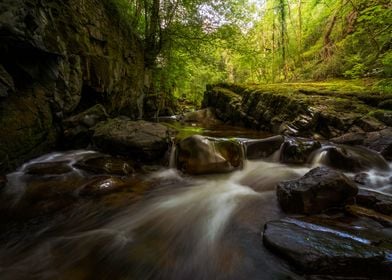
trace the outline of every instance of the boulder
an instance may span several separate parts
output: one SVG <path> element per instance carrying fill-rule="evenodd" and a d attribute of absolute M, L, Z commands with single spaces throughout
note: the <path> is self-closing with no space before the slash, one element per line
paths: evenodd
<path fill-rule="evenodd" d="M 244 144 L 246 151 L 246 155 L 247 159 L 256 159 L 265 158 L 270 156 L 275 152 L 279 150 L 285 139 L 283 136 L 279 135 L 263 139 L 252 140 L 248 140 L 244 142 Z"/>
<path fill-rule="evenodd" d="M 308 139 L 299 138 L 287 137 L 281 148 L 280 158 L 280 162 L 285 163 L 291 163 L 298 164 L 307 162 L 310 155 L 315 151 L 321 147 L 320 142 L 314 140 Z"/>
<path fill-rule="evenodd" d="M 141 120 L 139 121 L 132 121 L 124 119 L 116 118 L 97 124 L 93 129 L 93 142 L 98 149 L 116 155 L 126 156 L 138 161 L 156 161 L 162 159 L 169 147 L 170 140 L 169 136 L 170 132 L 166 126 L 157 123 L 153 123 Z"/>
<path fill-rule="evenodd" d="M 183 140 L 177 144 L 177 154 L 176 159 L 177 168 L 182 171 L 189 174 L 223 173 L 233 171 L 242 168 L 243 164 L 243 152 L 241 144 L 235 141 L 226 139 L 221 139 L 197 135 L 193 135 Z"/>
<path fill-rule="evenodd" d="M 222 122 L 220 121 L 216 118 L 214 110 L 211 108 L 205 108 L 207 109 L 197 110 L 198 111 L 184 113 L 181 119 L 182 121 L 192 123 L 198 123 L 211 125 L 212 124 L 218 124 Z"/>
<path fill-rule="evenodd" d="M 342 173 L 326 167 L 318 167 L 308 172 L 302 177 L 298 179 L 279 183 L 277 187 L 277 195 L 280 206 L 285 212 L 311 214 L 319 213 L 329 208 L 341 206 L 354 197 L 358 191 L 356 184 L 348 178 Z"/>
<path fill-rule="evenodd" d="M 316 223 L 300 219 L 287 219 L 268 222 L 264 228 L 263 241 L 264 245 L 272 251 L 286 259 L 298 269 L 307 275 L 321 275 L 332 276 L 333 279 L 341 279 L 336 277 L 353 277 L 349 279 L 362 279 L 361 277 L 372 279 L 388 279 L 392 272 L 392 262 L 391 257 L 392 251 L 388 244 L 391 244 L 391 236 L 387 229 L 377 229 L 376 233 L 372 228 L 373 224 L 365 223 L 349 228 L 330 221 L 326 222 L 326 219 L 321 219 Z"/>
<path fill-rule="evenodd" d="M 380 170 L 385 171 L 389 170 L 389 166 L 385 159 L 377 153 L 369 149 L 363 147 L 357 146 L 336 145 L 334 146 L 330 145 L 322 148 L 319 152 L 320 155 L 318 164 L 319 163 L 326 165 L 333 168 L 349 172 L 359 172 L 372 169 Z"/>
<path fill-rule="evenodd" d="M 344 134 L 338 137 L 330 139 L 330 141 L 337 144 L 354 145 L 362 145 L 364 142 L 366 135 L 364 132 L 349 132 L 351 133 Z"/>
<path fill-rule="evenodd" d="M 101 155 L 103 156 L 97 156 L 90 158 L 84 159 L 74 164 L 74 166 L 80 169 L 97 174 L 104 174 L 121 175 L 125 176 L 133 173 L 134 170 L 131 164 L 127 161 L 117 158 Z"/>

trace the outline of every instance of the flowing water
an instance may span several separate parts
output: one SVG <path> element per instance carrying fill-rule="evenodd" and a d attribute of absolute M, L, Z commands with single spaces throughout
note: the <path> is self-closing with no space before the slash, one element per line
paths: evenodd
<path fill-rule="evenodd" d="M 243 170 L 228 174 L 191 177 L 180 173 L 173 166 L 138 176 L 137 181 L 154 186 L 133 203 L 123 202 L 122 194 L 110 196 L 109 200 L 102 197 L 93 199 L 79 198 L 80 187 L 88 181 L 90 175 L 74 166 L 79 159 L 96 153 L 92 151 L 73 151 L 49 154 L 27 163 L 14 173 L 8 175 L 8 186 L 2 191 L 3 202 L 11 214 L 14 206 L 15 213 L 33 211 L 34 207 L 19 207 L 31 188 L 38 188 L 39 192 L 49 192 L 53 187 L 55 202 L 65 206 L 58 210 L 35 217 L 33 212 L 27 220 L 14 215 L 0 219 L 0 225 L 4 226 L 0 234 L 0 279 L 234 279 L 304 279 L 301 275 L 295 273 L 289 265 L 263 247 L 261 234 L 265 222 L 285 217 L 278 207 L 274 190 L 277 182 L 300 177 L 313 167 L 322 164 L 324 150 L 320 150 L 309 164 L 298 166 L 291 166 L 278 163 L 273 159 L 280 158 L 275 155 L 266 160 L 246 161 Z M 70 168 L 67 173 L 34 176 L 26 172 L 33 164 L 60 162 Z M 369 175 L 377 190 L 388 193 L 392 190 L 388 171 L 368 170 Z M 66 202 L 56 197 L 67 195 Z M 50 188 L 42 190 L 43 186 Z"/>

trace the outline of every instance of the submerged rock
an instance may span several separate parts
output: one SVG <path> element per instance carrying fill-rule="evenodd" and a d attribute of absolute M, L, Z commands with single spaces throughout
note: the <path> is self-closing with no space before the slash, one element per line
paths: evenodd
<path fill-rule="evenodd" d="M 58 175 L 67 173 L 73 170 L 72 169 L 72 168 L 67 161 L 62 161 L 58 162 L 45 162 L 37 163 L 29 165 L 25 171 L 26 174 L 33 175 L 38 175 L 42 176 L 49 175 Z"/>
<path fill-rule="evenodd" d="M 77 162 L 74 166 L 80 169 L 88 171 L 93 173 L 100 174 L 104 173 L 108 174 L 119 175 L 126 175 L 133 174 L 134 170 L 131 164 L 126 161 L 121 159 L 108 156 L 97 156 L 99 157 L 88 158 Z"/>
<path fill-rule="evenodd" d="M 99 196 L 123 190 L 125 188 L 132 186 L 132 182 L 130 180 L 126 180 L 116 177 L 111 177 L 103 176 L 94 178 L 89 182 L 84 185 L 78 193 L 82 196 Z"/>
<path fill-rule="evenodd" d="M 358 190 L 356 184 L 348 178 L 342 173 L 326 167 L 318 167 L 308 172 L 302 177 L 298 179 L 279 183 L 277 187 L 277 194 L 278 200 L 282 209 L 287 212 L 311 214 L 318 213 L 329 208 L 344 205 L 347 201 L 355 196 Z"/>
<path fill-rule="evenodd" d="M 285 139 L 283 136 L 279 135 L 277 136 L 269 137 L 264 139 L 250 140 L 249 140 L 245 142 L 244 143 L 246 150 L 246 155 L 247 159 L 256 159 L 265 158 L 270 156 L 275 152 L 280 149 L 281 145 L 283 144 Z"/>
<path fill-rule="evenodd" d="M 198 135 L 194 135 L 185 139 L 178 143 L 177 156 L 177 167 L 184 172 L 191 174 L 224 173 L 232 171 L 242 168 L 243 162 L 243 155 L 242 146 L 237 142 L 232 140 L 207 137 Z"/>
<path fill-rule="evenodd" d="M 121 155 L 131 157 L 132 159 L 144 161 L 156 161 L 162 159 L 169 147 L 169 129 L 165 126 L 157 123 L 153 123 L 145 121 L 133 121 L 116 118 L 98 124 L 94 129 L 93 142 L 100 150 L 117 155 Z"/>
<path fill-rule="evenodd" d="M 264 228 L 263 241 L 264 245 L 272 251 L 280 255 L 286 259 L 301 271 L 307 274 L 316 275 L 339 276 L 348 276 L 357 279 L 361 277 L 368 277 L 372 279 L 388 279 L 392 272 L 392 251 L 390 247 L 391 241 L 391 234 L 386 230 L 379 230 L 375 234 L 372 230 L 372 225 L 366 224 L 353 231 L 354 226 L 351 228 L 334 223 L 327 223 L 322 219 L 316 223 L 295 219 L 284 219 L 279 221 L 272 221 L 267 223 Z"/>

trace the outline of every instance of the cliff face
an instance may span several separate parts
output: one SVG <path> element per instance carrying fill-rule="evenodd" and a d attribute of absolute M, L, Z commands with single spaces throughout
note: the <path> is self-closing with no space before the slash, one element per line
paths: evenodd
<path fill-rule="evenodd" d="M 120 19 L 111 0 L 1 0 L 0 5 L 0 124 L 2 132 L 0 136 L 0 171 L 10 169 L 26 159 L 46 151 L 55 145 L 57 135 L 60 130 L 61 120 L 72 113 L 88 108 L 98 102 L 104 103 L 109 111 L 122 111 L 122 113 L 134 118 L 138 116 L 137 100 L 143 86 L 143 53 L 141 43 Z"/>

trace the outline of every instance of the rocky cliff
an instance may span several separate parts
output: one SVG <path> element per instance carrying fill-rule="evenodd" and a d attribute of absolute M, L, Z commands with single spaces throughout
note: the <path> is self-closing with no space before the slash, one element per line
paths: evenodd
<path fill-rule="evenodd" d="M 1 0 L 0 6 L 0 172 L 14 167 L 26 159 L 44 152 L 54 146 L 61 129 L 61 122 L 63 118 L 87 108 L 97 103 L 103 103 L 109 111 L 119 111 L 133 118 L 138 116 L 137 100 L 143 86 L 143 53 L 141 43 L 118 15 L 117 11 L 111 0 Z"/>

